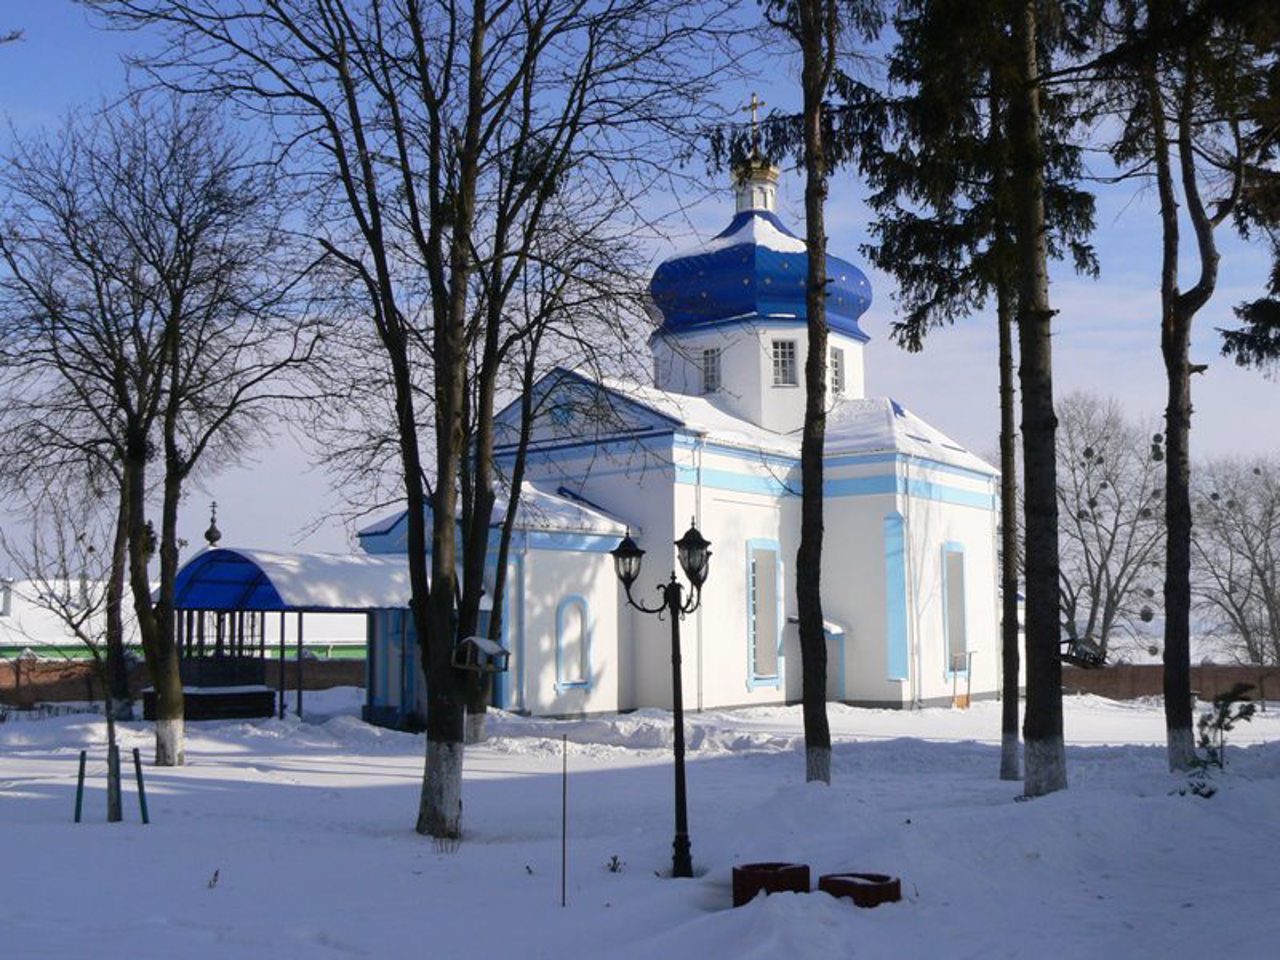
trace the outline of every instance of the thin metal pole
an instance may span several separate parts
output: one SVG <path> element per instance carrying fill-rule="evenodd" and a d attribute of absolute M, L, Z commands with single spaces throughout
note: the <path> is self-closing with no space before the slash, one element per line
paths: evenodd
<path fill-rule="evenodd" d="M 82 809 L 87 757 L 87 750 L 81 750 L 79 756 L 79 765 L 76 796 L 74 816 L 74 822 L 79 823 L 82 818 Z"/>
<path fill-rule="evenodd" d="M 285 638 L 286 628 L 286 613 L 282 610 L 280 614 L 279 631 L 279 701 L 278 713 L 279 719 L 283 719 L 286 710 L 285 675 L 286 642 Z"/>
<path fill-rule="evenodd" d="M 297 681 L 296 702 L 296 710 L 299 720 L 303 715 L 303 645 L 304 641 L 303 620 L 303 613 L 298 611 L 297 618 L 297 666 L 296 677 Z"/>
<path fill-rule="evenodd" d="M 567 849 L 567 734 L 562 734 L 562 851 L 561 874 L 561 904 L 562 908 L 566 906 Z"/>
<path fill-rule="evenodd" d="M 675 770 L 675 837 L 673 843 L 673 877 L 682 878 L 692 877 L 691 846 L 688 833 L 685 770 L 685 751 L 680 637 L 681 587 L 673 571 L 670 581 L 665 588 L 665 597 L 671 621 L 672 651 Z"/>
<path fill-rule="evenodd" d="M 141 819 L 143 824 L 149 824 L 149 816 L 143 779 L 142 767 L 139 748 L 135 747 L 132 751 L 137 785 Z"/>

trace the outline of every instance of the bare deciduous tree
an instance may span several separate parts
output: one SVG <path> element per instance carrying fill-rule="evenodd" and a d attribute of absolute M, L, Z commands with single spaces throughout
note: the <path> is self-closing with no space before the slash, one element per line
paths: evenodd
<path fill-rule="evenodd" d="M 293 314 L 290 303 L 293 273 L 281 264 L 289 244 L 269 203 L 270 180 L 250 164 L 247 149 L 227 138 L 211 108 L 131 98 L 110 111 L 67 124 L 57 135 L 20 142 L 1 180 L 11 203 L 0 234 L 4 386 L 7 432 L 33 449 L 46 447 L 121 498 L 116 521 L 124 531 L 133 608 L 157 700 L 156 763 L 166 765 L 183 763 L 183 697 L 172 615 L 178 557 L 177 518 L 184 486 L 196 471 L 231 463 L 266 422 L 257 413 L 282 398 L 281 375 L 307 362 L 321 338 L 316 329 Z M 146 516 L 153 483 L 158 489 L 160 523 Z M 150 560 L 159 552 L 159 586 L 154 596 Z"/>
<path fill-rule="evenodd" d="M 1163 545 L 1162 443 L 1153 440 L 1149 428 L 1128 423 L 1117 401 L 1074 392 L 1059 401 L 1058 459 L 1060 536 L 1060 576 L 1063 631 L 1077 649 L 1095 650 L 1104 660 L 1117 636 L 1133 636 L 1140 631 L 1136 624 L 1153 620 L 1155 589 L 1160 577 L 1160 550 Z"/>
<path fill-rule="evenodd" d="M 212 90 L 275 124 L 283 154 L 308 181 L 313 233 L 361 293 L 381 350 L 380 363 L 391 384 L 400 478 L 403 483 L 413 612 L 427 687 L 427 751 L 417 830 L 440 838 L 459 837 L 466 695 L 463 680 L 453 666 L 454 643 L 474 629 L 479 612 L 493 499 L 492 404 L 503 358 L 492 320 L 504 313 L 511 286 L 524 270 L 545 209 L 580 172 L 634 189 L 637 169 L 656 174 L 669 165 L 665 138 L 690 120 L 687 99 L 714 70 L 714 33 L 709 23 L 726 5 L 643 0 L 597 5 L 578 0 L 535 0 L 522 4 L 407 0 L 240 0 L 222 5 L 184 0 L 92 0 L 118 26 L 167 26 L 172 46 L 150 62 L 155 77 L 178 87 Z M 477 283 L 489 300 L 482 310 L 475 305 Z M 434 459 L 422 449 L 424 435 L 434 439 Z"/>
<path fill-rule="evenodd" d="M 1280 132 L 1272 122 L 1260 122 L 1255 112 L 1274 58 L 1274 31 L 1259 29 L 1268 16 L 1247 4 L 1216 4 L 1202 0 L 1161 3 L 1148 0 L 1121 0 L 1107 6 L 1110 53 L 1101 59 L 1093 88 L 1122 122 L 1110 151 L 1129 176 L 1148 178 L 1157 189 L 1161 238 L 1160 299 L 1161 351 L 1168 383 L 1165 416 L 1166 517 L 1164 683 L 1168 759 L 1171 770 L 1188 770 L 1196 761 L 1190 694 L 1191 541 L 1190 452 L 1192 374 L 1204 369 L 1190 357 L 1192 323 L 1217 290 L 1219 259 L 1217 229 L 1234 219 L 1241 226 L 1241 204 L 1262 158 L 1272 156 Z M 1194 244 L 1194 282 L 1184 283 L 1183 229 L 1189 227 Z"/>
<path fill-rule="evenodd" d="M 1248 461 L 1232 459 L 1209 461 L 1193 474 L 1193 586 L 1196 608 L 1211 636 L 1239 662 L 1272 665 L 1280 664 L 1280 464 L 1275 456 Z"/>
<path fill-rule="evenodd" d="M 107 820 L 114 823 L 122 820 L 120 764 L 115 721 L 132 717 L 119 605 L 120 569 L 110 548 L 120 535 L 110 503 L 106 503 L 72 476 L 16 501 L 15 512 L 31 519 L 25 541 L 16 541 L 0 531 L 0 551 L 7 555 L 23 579 L 27 602 L 51 615 L 90 656 L 101 689 L 107 730 L 108 762 Z"/>

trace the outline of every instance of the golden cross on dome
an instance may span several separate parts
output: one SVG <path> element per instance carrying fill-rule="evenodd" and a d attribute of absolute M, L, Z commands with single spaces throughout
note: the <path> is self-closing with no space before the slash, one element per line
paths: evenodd
<path fill-rule="evenodd" d="M 759 108 L 767 105 L 765 101 L 760 100 L 757 93 L 753 92 L 750 101 L 742 110 L 751 114 L 751 141 L 753 153 L 759 153 L 759 127 L 758 112 Z"/>

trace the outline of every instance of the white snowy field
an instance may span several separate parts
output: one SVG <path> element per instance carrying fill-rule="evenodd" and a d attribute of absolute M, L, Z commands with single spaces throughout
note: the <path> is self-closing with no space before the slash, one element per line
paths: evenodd
<path fill-rule="evenodd" d="M 1015 802 L 1021 786 L 997 779 L 999 705 L 903 712 L 830 707 L 835 744 L 832 787 L 804 784 L 799 708 L 764 708 L 690 716 L 688 786 L 695 879 L 668 879 L 672 833 L 671 722 L 659 711 L 583 721 L 533 721 L 495 714 L 489 743 L 466 754 L 465 841 L 448 851 L 413 833 L 424 739 L 360 723 L 355 690 L 312 697 L 309 720 L 191 723 L 184 769 L 144 768 L 152 823 L 140 824 L 129 767 L 125 824 L 105 824 L 105 724 L 89 715 L 0 724 L 0 958 L 325 958 L 369 956 L 451 958 L 868 958 L 1270 958 L 1280 954 L 1280 704 L 1237 729 L 1213 798 L 1178 793 L 1187 781 L 1166 772 L 1159 704 L 1118 704 L 1087 696 L 1066 700 L 1070 789 L 1032 802 Z M 814 872 L 888 872 L 902 877 L 904 901 L 865 911 L 818 893 L 776 895 L 730 909 L 731 867 L 765 859 L 808 863 Z M 560 904 L 562 734 L 568 737 L 567 907 Z M 91 778 L 82 824 L 72 823 L 78 751 L 89 748 Z M 147 726 L 133 723 L 121 731 L 124 749 L 151 747 Z"/>

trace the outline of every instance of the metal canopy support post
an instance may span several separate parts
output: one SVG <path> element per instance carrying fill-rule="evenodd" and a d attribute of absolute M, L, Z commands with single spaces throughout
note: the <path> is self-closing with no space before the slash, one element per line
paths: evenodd
<path fill-rule="evenodd" d="M 365 637 L 365 680 L 364 684 L 366 693 L 364 716 L 365 721 L 371 721 L 373 716 L 374 694 L 374 678 L 377 674 L 377 665 L 375 657 L 376 645 L 374 641 L 376 625 L 374 610 L 370 610 L 366 612 Z"/>
<path fill-rule="evenodd" d="M 279 680 L 278 713 L 279 718 L 283 719 L 285 712 L 285 659 L 286 655 L 285 634 L 285 625 L 286 613 L 281 610 L 279 625 Z"/>
<path fill-rule="evenodd" d="M 303 613 L 298 611 L 297 618 L 297 670 L 296 679 L 297 683 L 296 704 L 297 716 L 301 719 L 303 715 L 303 646 L 304 640 Z"/>

